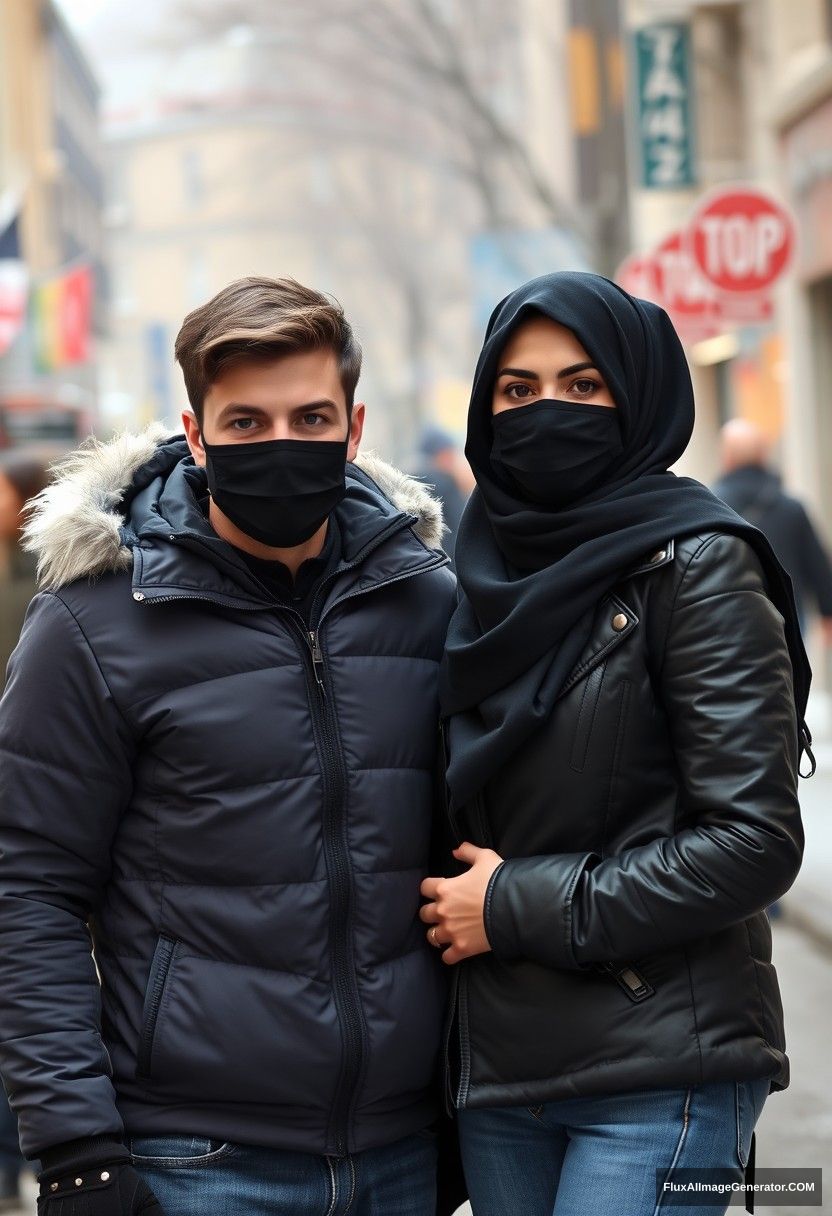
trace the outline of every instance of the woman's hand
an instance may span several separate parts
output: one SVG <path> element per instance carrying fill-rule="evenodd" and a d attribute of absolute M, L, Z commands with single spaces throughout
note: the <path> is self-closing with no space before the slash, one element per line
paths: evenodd
<path fill-rule="evenodd" d="M 454 857 L 472 867 L 465 873 L 455 878 L 426 878 L 421 885 L 421 894 L 430 901 L 419 910 L 421 919 L 432 927 L 428 930 L 428 939 L 431 945 L 441 948 L 443 963 L 454 964 L 465 958 L 490 951 L 484 923 L 484 907 L 486 893 L 491 877 L 503 860 L 496 852 L 465 842 L 453 851 Z"/>

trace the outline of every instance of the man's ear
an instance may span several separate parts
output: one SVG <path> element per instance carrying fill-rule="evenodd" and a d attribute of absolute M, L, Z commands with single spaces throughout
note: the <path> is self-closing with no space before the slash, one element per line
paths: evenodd
<path fill-rule="evenodd" d="M 350 426 L 347 456 L 348 463 L 354 461 L 358 453 L 363 432 L 366 406 L 363 402 L 356 402 L 353 406 L 350 419 Z"/>
<path fill-rule="evenodd" d="M 194 412 L 190 409 L 184 409 L 181 415 L 187 442 L 195 463 L 199 466 L 204 467 L 206 463 L 206 457 L 202 444 L 200 427 Z"/>

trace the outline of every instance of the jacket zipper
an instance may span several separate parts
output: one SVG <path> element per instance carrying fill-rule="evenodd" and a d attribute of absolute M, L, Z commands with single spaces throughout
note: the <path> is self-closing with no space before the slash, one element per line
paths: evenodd
<path fill-rule="evenodd" d="M 604 963 L 600 965 L 602 970 L 611 976 L 633 1003 L 640 1003 L 655 994 L 655 988 L 629 963 Z"/>
<path fill-rule="evenodd" d="M 350 1122 L 364 1066 L 366 1033 L 356 978 L 352 948 L 352 879 L 345 813 L 346 793 L 346 775 L 335 710 L 326 694 L 325 657 L 320 637 L 321 625 L 330 612 L 344 601 L 448 564 L 448 558 L 444 557 L 342 596 L 329 605 L 314 627 L 307 630 L 302 615 L 286 605 L 233 605 L 244 610 L 263 611 L 277 607 L 287 617 L 293 633 L 301 635 L 307 673 L 312 675 L 310 705 L 324 788 L 324 848 L 330 882 L 330 936 L 333 958 L 333 988 L 342 1036 L 344 1055 L 331 1119 L 337 1156 L 347 1155 Z M 314 622 L 314 612 L 326 583 L 362 562 L 372 549 L 366 548 L 354 561 L 334 571 L 320 584 L 311 609 L 310 622 Z M 153 603 L 190 599 L 217 602 L 216 597 L 184 593 L 143 601 Z M 373 548 L 399 530 L 393 528 L 377 538 Z"/>
<path fill-rule="evenodd" d="M 334 998 L 342 1034 L 343 1060 L 331 1117 L 337 1156 L 347 1155 L 352 1109 L 365 1059 L 366 1033 L 355 971 L 352 936 L 353 888 L 346 817 L 347 778 L 334 706 L 326 691 L 324 654 L 318 630 L 313 628 L 306 635 L 314 683 L 311 693 L 313 730 L 320 760 L 324 794 L 322 836 L 330 888 L 330 939 L 332 954 Z"/>
<path fill-rule="evenodd" d="M 140 1077 L 149 1078 L 151 1074 L 152 1054 L 156 1028 L 161 1003 L 177 944 L 176 940 L 163 935 L 159 937 L 151 966 L 141 1033 L 137 1055 L 136 1075 Z"/>

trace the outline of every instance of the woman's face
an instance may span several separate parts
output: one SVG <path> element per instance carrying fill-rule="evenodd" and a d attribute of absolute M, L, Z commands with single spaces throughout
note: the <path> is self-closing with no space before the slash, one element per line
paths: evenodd
<path fill-rule="evenodd" d="M 20 525 L 20 512 L 23 505 L 18 492 L 12 482 L 0 471 L 0 540 L 9 540 L 17 537 Z"/>
<path fill-rule="evenodd" d="M 541 400 L 553 399 L 616 408 L 616 404 L 603 378 L 572 331 L 547 317 L 539 316 L 526 321 L 514 330 L 504 348 L 499 362 L 492 401 L 492 413 L 496 414 Z"/>

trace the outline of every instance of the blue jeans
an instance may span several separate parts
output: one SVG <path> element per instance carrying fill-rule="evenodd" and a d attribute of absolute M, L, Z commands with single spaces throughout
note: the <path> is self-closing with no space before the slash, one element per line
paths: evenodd
<path fill-rule="evenodd" d="M 130 1137 L 129 1145 L 134 1165 L 151 1188 L 167 1216 L 343 1216 L 434 1216 L 436 1203 L 436 1144 L 433 1132 L 424 1131 L 386 1146 L 340 1158 L 228 1143 L 223 1144 L 198 1136 Z"/>
<path fill-rule="evenodd" d="M 654 1216 L 660 1212 L 682 1216 L 721 1216 L 729 1203 L 682 1207 L 657 1201 L 657 1170 L 670 1180 L 678 1169 L 730 1169 L 740 1181 L 748 1156 L 753 1131 L 769 1089 L 767 1081 L 709 1083 L 687 1089 L 654 1089 L 601 1097 L 562 1100 L 535 1107 L 513 1107 L 461 1110 L 458 1117 L 463 1163 L 474 1216 L 502 1216 L 517 1212 L 527 1216 Z"/>

